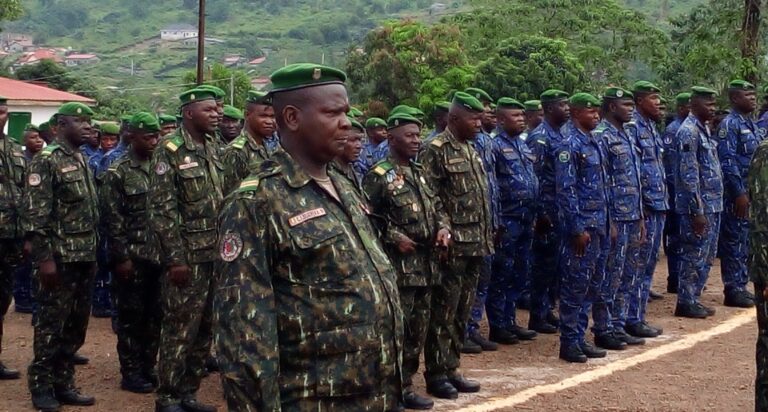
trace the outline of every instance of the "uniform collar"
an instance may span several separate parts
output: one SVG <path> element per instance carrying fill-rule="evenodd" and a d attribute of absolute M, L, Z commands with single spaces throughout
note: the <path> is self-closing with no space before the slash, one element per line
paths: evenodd
<path fill-rule="evenodd" d="M 190 134 L 183 125 L 179 129 L 182 139 L 183 137 L 185 147 L 189 150 L 193 151 L 197 149 L 197 144 Z M 209 134 L 205 134 L 204 137 L 206 144 L 213 144 L 214 142 L 213 136 Z"/>
<path fill-rule="evenodd" d="M 508 142 L 513 144 L 516 142 L 521 140 L 520 137 L 524 132 L 514 136 L 510 136 L 506 131 L 502 130 L 501 130 L 497 137 L 503 139 Z"/>
<path fill-rule="evenodd" d="M 67 155 L 72 155 L 76 150 L 76 148 L 66 139 L 57 137 L 56 140 L 57 143 Z"/>
<path fill-rule="evenodd" d="M 458 140 L 452 133 L 448 127 L 447 126 L 443 133 L 444 137 L 445 135 L 445 140 L 457 151 L 462 149 L 462 143 L 458 141 Z"/>
<path fill-rule="evenodd" d="M 288 152 L 284 151 L 277 151 L 271 159 L 281 166 L 283 178 L 290 187 L 295 188 L 300 188 L 306 185 L 313 180 Z"/>

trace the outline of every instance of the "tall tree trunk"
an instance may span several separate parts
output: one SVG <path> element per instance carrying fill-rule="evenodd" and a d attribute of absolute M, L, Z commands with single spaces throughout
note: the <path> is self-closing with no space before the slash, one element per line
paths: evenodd
<path fill-rule="evenodd" d="M 762 0 L 745 0 L 744 15 L 742 30 L 741 53 L 743 59 L 747 60 L 751 63 L 751 67 L 746 69 L 744 73 L 746 80 L 754 83 L 758 81 L 757 64 L 758 64 L 759 46 L 760 10 Z"/>

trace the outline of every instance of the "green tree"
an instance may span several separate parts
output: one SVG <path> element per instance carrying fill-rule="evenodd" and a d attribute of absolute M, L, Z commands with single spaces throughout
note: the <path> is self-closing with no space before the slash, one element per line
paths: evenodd
<path fill-rule="evenodd" d="M 52 60 L 48 59 L 43 59 L 38 64 L 23 66 L 16 70 L 15 75 L 17 79 L 28 81 L 39 81 L 46 82 L 50 87 L 64 91 L 71 91 L 86 90 L 80 80 L 69 72 L 66 68 Z"/>
<path fill-rule="evenodd" d="M 478 65 L 474 83 L 497 98 L 504 96 L 514 97 L 522 101 L 536 98 L 546 89 L 556 87 L 571 92 L 588 86 L 585 70 L 577 57 L 569 51 L 566 42 L 539 36 L 521 36 L 502 43 L 487 60 Z"/>
<path fill-rule="evenodd" d="M 228 92 L 224 99 L 227 104 L 231 104 L 240 108 L 244 107 L 248 91 L 252 89 L 250 79 L 244 71 L 228 68 L 221 64 L 217 63 L 206 69 L 204 83 L 217 86 Z M 182 83 L 188 85 L 185 89 L 190 89 L 196 87 L 193 85 L 196 81 L 196 73 L 193 71 L 187 71 L 182 78 Z M 231 86 L 234 91 L 234 102 L 230 99 Z"/>
<path fill-rule="evenodd" d="M 0 4 L 0 21 L 16 20 L 23 15 L 23 9 L 21 5 L 21 0 L 3 0 Z"/>

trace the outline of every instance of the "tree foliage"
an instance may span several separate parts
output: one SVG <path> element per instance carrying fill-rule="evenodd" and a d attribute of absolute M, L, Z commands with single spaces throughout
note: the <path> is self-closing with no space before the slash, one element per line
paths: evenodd
<path fill-rule="evenodd" d="M 4 0 L 0 2 L 0 21 L 14 20 L 17 19 L 23 15 L 23 9 L 21 4 L 21 0 Z"/>
<path fill-rule="evenodd" d="M 224 99 L 226 104 L 230 104 L 241 108 L 245 106 L 248 91 L 252 89 L 250 80 L 244 71 L 227 68 L 226 66 L 216 63 L 209 67 L 204 76 L 204 83 L 215 85 L 228 92 Z M 196 71 L 190 71 L 185 73 L 181 81 L 186 85 L 185 90 L 193 88 L 196 81 Z M 234 91 L 234 102 L 230 97 L 231 87 Z"/>

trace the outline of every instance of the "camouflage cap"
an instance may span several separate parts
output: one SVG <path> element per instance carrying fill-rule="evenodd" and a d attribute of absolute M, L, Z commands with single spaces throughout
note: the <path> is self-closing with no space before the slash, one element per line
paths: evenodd
<path fill-rule="evenodd" d="M 540 99 L 542 103 L 547 102 L 551 102 L 560 101 L 568 99 L 570 95 L 566 92 L 561 90 L 555 89 L 549 89 L 540 94 Z"/>
<path fill-rule="evenodd" d="M 158 117 L 159 123 L 162 125 L 170 124 L 174 124 L 178 121 L 176 117 L 172 115 L 160 114 Z"/>
<path fill-rule="evenodd" d="M 201 101 L 210 100 L 216 100 L 216 93 L 210 89 L 194 88 L 182 93 L 179 97 L 181 102 L 181 106 L 185 106 L 192 103 Z"/>
<path fill-rule="evenodd" d="M 641 80 L 635 82 L 632 87 L 632 92 L 637 94 L 638 93 L 658 93 L 662 90 L 652 83 L 648 81 Z"/>
<path fill-rule="evenodd" d="M 497 107 L 501 109 L 514 109 L 525 110 L 525 105 L 517 100 L 509 97 L 501 97 L 497 102 Z"/>
<path fill-rule="evenodd" d="M 60 106 L 56 114 L 56 115 L 69 116 L 93 116 L 94 114 L 93 110 L 85 104 L 78 102 L 69 102 Z"/>
<path fill-rule="evenodd" d="M 160 125 L 157 117 L 151 113 L 143 112 L 138 112 L 131 117 L 130 124 L 131 128 L 135 130 L 139 130 L 147 132 L 160 132 Z"/>
<path fill-rule="evenodd" d="M 690 103 L 691 93 L 687 92 L 683 92 L 676 95 L 675 100 L 677 105 L 685 105 Z"/>
<path fill-rule="evenodd" d="M 268 94 L 264 92 L 253 90 L 249 90 L 247 96 L 246 101 L 249 103 L 271 105 L 271 100 Z"/>
<path fill-rule="evenodd" d="M 541 100 L 528 100 L 523 103 L 525 107 L 525 110 L 530 112 L 542 110 Z"/>
<path fill-rule="evenodd" d="M 229 105 L 225 105 L 223 108 L 223 116 L 226 117 L 238 120 L 244 120 L 244 116 L 242 111 L 239 109 L 233 106 Z"/>
<path fill-rule="evenodd" d="M 464 90 L 465 93 L 470 95 L 474 97 L 483 103 L 492 103 L 493 101 L 492 97 L 485 91 L 479 88 L 471 87 Z"/>
<path fill-rule="evenodd" d="M 393 129 L 409 124 L 415 124 L 421 127 L 422 123 L 419 119 L 407 113 L 403 112 L 399 112 L 391 115 L 387 120 L 388 129 Z"/>
<path fill-rule="evenodd" d="M 275 93 L 328 84 L 342 84 L 346 81 L 347 75 L 342 71 L 332 67 L 310 63 L 297 63 L 283 67 L 272 73 L 270 77 L 273 87 L 270 93 Z"/>
<path fill-rule="evenodd" d="M 630 99 L 634 98 L 633 93 L 622 88 L 618 87 L 608 87 L 604 93 L 603 98 L 608 99 Z"/>
<path fill-rule="evenodd" d="M 387 122 L 384 120 L 380 118 L 376 117 L 370 117 L 365 123 L 365 128 L 387 127 Z"/>
<path fill-rule="evenodd" d="M 588 108 L 599 107 L 601 103 L 600 99 L 588 93 L 585 93 L 576 93 L 570 97 L 569 102 L 572 107 L 584 108 Z"/>
<path fill-rule="evenodd" d="M 453 99 L 453 104 L 462 107 L 467 110 L 481 113 L 484 111 L 484 107 L 480 101 L 474 97 L 466 93 L 462 92 L 456 92 Z"/>
<path fill-rule="evenodd" d="M 730 90 L 745 90 L 752 91 L 756 89 L 754 85 L 754 84 L 751 83 L 747 81 L 739 79 L 736 79 L 731 81 L 728 86 L 729 91 Z"/>
<path fill-rule="evenodd" d="M 118 124 L 110 122 L 102 122 L 104 123 L 100 123 L 100 127 L 102 134 L 115 135 L 119 135 L 120 130 L 120 126 Z"/>
<path fill-rule="evenodd" d="M 691 97 L 715 97 L 719 94 L 713 89 L 702 86 L 693 86 L 691 89 Z"/>

